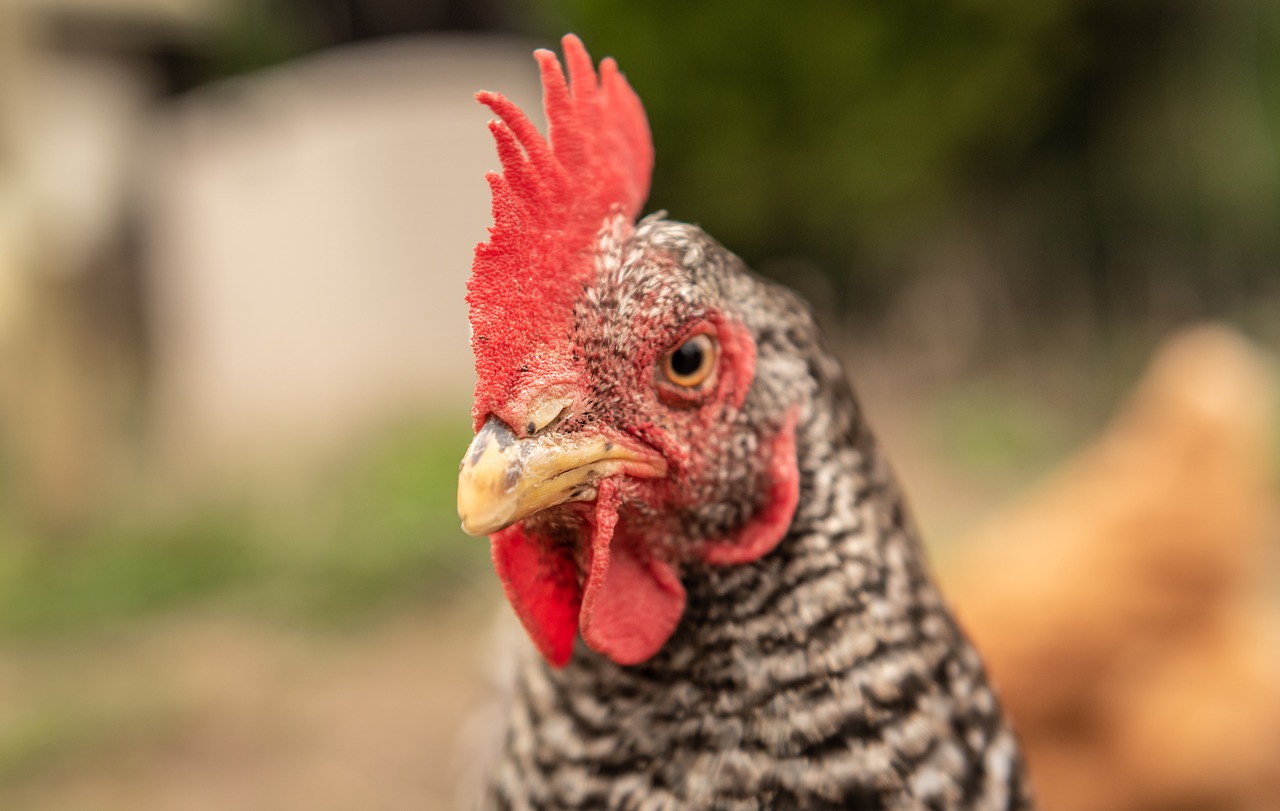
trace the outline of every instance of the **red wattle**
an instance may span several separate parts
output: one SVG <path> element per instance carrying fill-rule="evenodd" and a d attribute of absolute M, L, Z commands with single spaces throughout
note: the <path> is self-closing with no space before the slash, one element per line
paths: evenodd
<path fill-rule="evenodd" d="M 502 582 L 504 591 L 515 612 L 537 648 L 552 665 L 562 668 L 570 658 L 578 628 L 578 614 L 582 596 L 572 556 L 541 538 L 527 536 L 521 525 L 517 524 L 491 535 L 491 551 L 496 571 Z"/>
<path fill-rule="evenodd" d="M 638 664 L 649 659 L 659 651 L 674 632 L 684 611 L 686 594 L 673 565 L 653 557 L 642 558 L 633 544 L 622 538 L 615 538 L 618 498 L 615 482 L 606 479 L 599 485 L 591 547 L 591 561 L 583 594 L 579 623 L 584 641 L 594 650 L 622 665 Z"/>

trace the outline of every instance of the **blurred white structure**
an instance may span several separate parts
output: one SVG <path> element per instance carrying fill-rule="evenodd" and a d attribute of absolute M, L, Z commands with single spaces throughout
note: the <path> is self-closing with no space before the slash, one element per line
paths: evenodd
<path fill-rule="evenodd" d="M 390 418 L 446 412 L 465 427 L 473 372 L 464 296 L 474 244 L 485 238 L 489 217 L 488 189 L 482 174 L 498 165 L 486 124 L 491 115 L 472 98 L 478 89 L 501 89 L 522 105 L 538 110 L 536 75 L 528 43 L 462 38 L 428 38 L 354 47 L 196 93 L 173 108 L 147 151 L 147 268 L 155 362 L 153 385 L 161 448 L 166 458 L 185 467 L 223 469 L 279 451 L 336 444 Z"/>
<path fill-rule="evenodd" d="M 120 470 L 122 437 L 118 427 L 131 367 L 94 330 L 112 308 L 83 300 L 89 275 L 119 247 L 132 180 L 131 171 L 156 93 L 144 67 L 105 48 L 98 50 L 60 47 L 57 20 L 127 15 L 149 31 L 193 28 L 196 17 L 168 12 L 145 0 L 112 0 L 78 5 L 70 0 L 5 0 L 0 3 L 0 444 L 5 490 L 0 496 L 49 528 L 73 525 Z"/>

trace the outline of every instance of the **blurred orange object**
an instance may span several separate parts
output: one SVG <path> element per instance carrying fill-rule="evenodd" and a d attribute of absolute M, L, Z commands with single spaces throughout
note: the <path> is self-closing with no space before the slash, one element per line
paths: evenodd
<path fill-rule="evenodd" d="M 1024 742 L 1040 802 L 1046 811 L 1249 810 L 1278 807 L 1280 796 L 1280 607 L 1275 604 L 1276 509 L 1272 465 L 1275 380 L 1269 364 L 1238 335 L 1221 327 L 1200 327 L 1175 337 L 1162 349 L 1130 400 L 1101 438 L 1015 504 L 988 521 L 959 546 L 966 551 L 945 579 L 962 621 L 983 653 Z"/>

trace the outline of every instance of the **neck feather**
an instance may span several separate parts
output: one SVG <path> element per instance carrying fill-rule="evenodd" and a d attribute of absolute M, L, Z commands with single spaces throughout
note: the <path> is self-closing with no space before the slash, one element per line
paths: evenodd
<path fill-rule="evenodd" d="M 753 563 L 686 569 L 687 608 L 679 628 L 660 653 L 644 664 L 624 668 L 580 645 L 567 667 L 558 671 L 530 660 L 519 682 L 506 752 L 491 786 L 494 798 L 546 794 L 555 807 L 612 808 L 659 795 L 694 808 L 726 796 L 756 797 L 760 807 L 897 807 L 895 803 L 933 799 L 946 808 L 1028 808 L 1016 740 L 1005 724 L 976 654 L 955 625 L 932 581 L 898 488 L 833 357 L 820 350 L 806 357 L 817 388 L 797 426 L 802 498 L 790 531 L 774 551 Z M 556 792 L 569 785 L 574 801 Z"/>

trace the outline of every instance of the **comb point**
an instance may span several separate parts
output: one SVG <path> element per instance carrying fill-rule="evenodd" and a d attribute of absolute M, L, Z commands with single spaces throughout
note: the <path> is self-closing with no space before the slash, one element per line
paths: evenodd
<path fill-rule="evenodd" d="M 484 416 L 508 401 L 525 364 L 572 363 L 569 359 L 554 360 L 568 344 L 574 301 L 595 273 L 594 247 L 603 228 L 627 229 L 647 197 L 652 165 L 652 141 L 641 102 L 620 74 L 613 59 L 604 59 L 597 70 L 580 38 L 570 34 L 563 37 L 564 65 L 551 50 L 539 49 L 534 55 L 541 77 L 548 129 L 545 137 L 520 108 L 500 93 L 482 91 L 475 96 L 497 116 L 490 124 L 503 171 L 488 173 L 494 222 L 487 241 L 477 246 L 468 297 L 474 334 L 485 338 L 473 341 L 477 367 L 476 415 Z"/>

